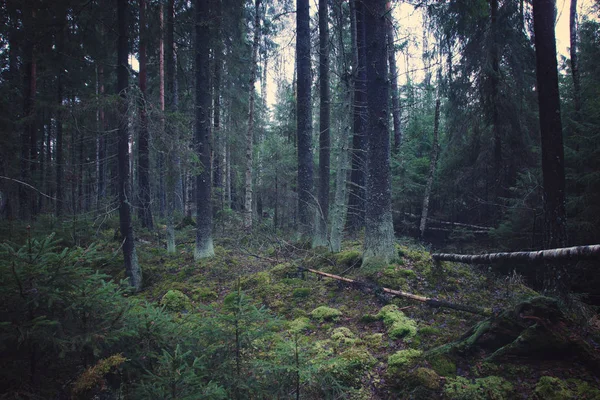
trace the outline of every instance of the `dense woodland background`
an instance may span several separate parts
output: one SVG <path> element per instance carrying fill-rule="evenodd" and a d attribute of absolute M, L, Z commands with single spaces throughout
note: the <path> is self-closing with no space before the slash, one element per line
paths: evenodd
<path fill-rule="evenodd" d="M 136 361 L 146 377 L 130 372 L 120 382 L 133 383 L 134 397 L 171 390 L 172 399 L 203 392 L 202 398 L 245 397 L 244 393 L 299 396 L 301 380 L 315 399 L 348 392 L 320 392 L 318 386 L 340 383 L 310 381 L 323 370 L 301 377 L 298 365 L 299 328 L 290 328 L 288 346 L 296 345 L 296 361 L 288 360 L 296 375 L 279 388 L 255 387 L 243 380 L 237 323 L 246 317 L 252 339 L 266 337 L 275 319 L 245 298 L 233 275 L 218 279 L 230 280 L 223 309 L 204 310 L 202 328 L 173 347 L 181 326 L 156 305 L 129 304 L 126 295 L 139 291 L 157 301 L 159 280 L 146 255 L 151 250 L 157 257 L 200 264 L 207 258 L 232 268 L 219 252 L 244 249 L 247 258 L 279 261 L 278 249 L 327 251 L 336 255 L 354 239 L 363 268 L 396 262 L 399 253 L 395 238 L 403 237 L 449 253 L 534 250 L 600 243 L 600 29 L 598 3 L 578 15 L 577 0 L 570 1 L 570 55 L 556 57 L 554 0 L 466 0 L 407 2 L 422 13 L 422 29 L 409 31 L 397 20 L 399 2 L 349 0 L 289 1 L 201 0 L 78 1 L 4 0 L 0 9 L 0 230 L 3 242 L 3 338 L 19 344 L 19 352 L 3 348 L 4 355 L 32 377 L 26 386 L 11 381 L 12 388 L 39 389 L 44 347 L 80 359 L 56 373 L 64 378 L 95 365 L 107 370 L 77 393 L 89 393 L 111 368 L 124 364 L 117 351 L 94 347 L 98 335 L 123 347 L 141 345 L 153 362 Z M 600 279 L 596 261 L 518 270 L 533 287 L 565 295 L 571 291 L 583 293 L 585 302 L 598 304 Z M 216 349 L 200 374 L 185 351 L 220 333 L 210 330 L 233 323 L 237 357 L 219 364 Z M 164 325 L 139 343 L 124 330 L 141 328 L 150 314 Z M 188 367 L 180 382 L 181 392 L 161 380 L 179 361 Z M 52 342 L 67 328 L 65 317 L 78 333 L 69 346 Z M 295 47 L 293 74 L 289 77 L 290 61 L 280 55 Z M 112 280 L 126 277 L 134 292 Z M 284 364 L 278 352 L 267 369 Z M 97 321 L 86 321 L 93 301 Z M 212 382 L 211 367 L 224 375 Z M 97 257 L 89 244 L 100 244 Z M 512 271 L 515 265 L 503 265 L 501 271 Z M 55 231 L 59 241 L 46 236 Z"/>

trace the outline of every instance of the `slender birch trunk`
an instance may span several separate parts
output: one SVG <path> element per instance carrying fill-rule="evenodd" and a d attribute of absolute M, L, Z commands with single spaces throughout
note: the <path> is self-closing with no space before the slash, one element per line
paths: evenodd
<path fill-rule="evenodd" d="M 439 89 L 435 105 L 434 127 L 433 132 L 433 138 L 430 162 L 429 171 L 425 192 L 423 200 L 421 218 L 419 227 L 421 238 L 423 238 L 425 233 L 427 218 L 428 220 L 429 205 L 432 189 L 439 153 L 439 130 L 440 108 L 440 104 Z"/>

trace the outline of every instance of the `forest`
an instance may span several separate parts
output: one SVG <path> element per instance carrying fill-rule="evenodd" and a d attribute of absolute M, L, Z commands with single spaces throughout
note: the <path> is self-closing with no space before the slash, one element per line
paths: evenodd
<path fill-rule="evenodd" d="M 600 63 L 600 1 L 592 0 L 250 0 L 2 0 L 0 8 L 0 399 L 495 399 L 600 399 Z"/>

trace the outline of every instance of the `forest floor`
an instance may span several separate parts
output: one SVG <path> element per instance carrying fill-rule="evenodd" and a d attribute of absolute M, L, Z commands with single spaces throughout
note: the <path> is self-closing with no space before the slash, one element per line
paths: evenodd
<path fill-rule="evenodd" d="M 141 233 L 137 248 L 144 275 L 144 290 L 139 296 L 169 306 L 169 293 L 183 293 L 189 305 L 183 312 L 195 312 L 206 304 L 221 305 L 231 292 L 242 291 L 258 306 L 265 306 L 273 316 L 284 323 L 283 328 L 302 336 L 302 350 L 314 357 L 337 359 L 330 367 L 345 386 L 351 388 L 352 398 L 479 399 L 600 399 L 600 378 L 577 355 L 547 351 L 531 356 L 512 356 L 499 362 L 486 360 L 485 351 L 477 348 L 445 353 L 431 351 L 456 340 L 486 317 L 443 308 L 431 308 L 421 303 L 384 294 L 377 288 L 386 287 L 455 303 L 485 308 L 497 314 L 539 294 L 523 284 L 519 276 L 496 276 L 489 270 L 457 263 L 444 263 L 439 267 L 434 266 L 429 253 L 423 246 L 407 239 L 397 244 L 398 258 L 395 264 L 361 266 L 361 242 L 355 241 L 345 242 L 341 253 L 335 254 L 286 241 L 269 233 L 231 238 L 220 235 L 215 240 L 215 257 L 195 263 L 193 259 L 194 231 L 191 226 L 177 230 L 177 254 L 168 256 L 159 243 L 162 239 L 161 234 Z M 586 322 L 579 318 L 574 325 L 580 327 L 580 335 L 597 352 L 600 335 L 600 320 L 591 312 Z M 311 268 L 368 283 L 360 287 L 302 272 L 300 268 Z M 105 250 L 114 251 L 118 243 L 106 241 Z M 119 274 L 120 263 L 114 262 L 114 273 Z"/>

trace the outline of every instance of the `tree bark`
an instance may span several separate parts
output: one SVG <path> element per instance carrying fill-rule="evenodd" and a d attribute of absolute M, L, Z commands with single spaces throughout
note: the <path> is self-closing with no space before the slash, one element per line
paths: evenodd
<path fill-rule="evenodd" d="M 176 129 L 170 129 L 170 135 L 164 132 L 165 136 L 170 138 L 168 157 L 166 185 L 166 202 L 167 224 L 166 234 L 167 244 L 167 253 L 172 254 L 176 251 L 174 214 L 177 209 L 181 214 L 183 210 L 181 183 L 180 159 L 178 153 L 179 138 Z M 176 60 L 174 37 L 174 0 L 168 0 L 166 24 L 166 84 L 168 93 L 169 104 L 168 111 L 176 114 L 178 106 L 178 90 L 176 74 Z M 159 14 L 164 18 L 163 9 L 163 5 L 161 2 Z M 161 30 L 161 36 L 165 33 Z"/>
<path fill-rule="evenodd" d="M 315 233 L 313 240 L 313 247 L 328 245 L 329 194 L 330 188 L 330 117 L 329 60 L 329 29 L 327 0 L 319 0 L 319 7 L 318 11 L 319 19 L 319 82 L 320 86 L 319 153 L 319 175 L 318 198 Z"/>
<path fill-rule="evenodd" d="M 138 188 L 140 200 L 139 217 L 144 228 L 153 229 L 153 221 L 150 203 L 151 197 L 149 175 L 150 162 L 149 155 L 150 138 L 149 136 L 146 106 L 147 66 L 146 46 L 147 40 L 146 15 L 146 0 L 139 0 L 139 84 L 141 95 L 139 110 L 140 122 L 138 142 Z"/>
<path fill-rule="evenodd" d="M 118 24 L 118 50 L 117 71 L 118 79 L 117 92 L 120 98 L 119 105 L 119 120 L 118 137 L 119 205 L 120 229 L 124 240 L 122 245 L 126 272 L 131 286 L 138 292 L 142 286 L 142 272 L 138 262 L 135 246 L 131 212 L 131 199 L 129 181 L 129 140 L 127 111 L 128 67 L 128 57 L 129 51 L 127 27 L 127 0 L 117 0 Z"/>
<path fill-rule="evenodd" d="M 397 82 L 398 78 L 396 62 L 395 39 L 394 28 L 391 14 L 389 14 L 386 22 L 388 46 L 389 77 L 391 84 L 391 108 L 393 120 L 394 140 L 394 153 L 398 153 L 399 151 L 402 140 L 401 121 L 401 113 L 399 101 L 398 86 Z M 388 12 L 391 12 L 391 3 L 387 2 Z"/>
<path fill-rule="evenodd" d="M 196 88 L 195 95 L 196 99 L 195 130 L 194 145 L 200 164 L 201 171 L 196 175 L 196 191 L 197 229 L 194 259 L 199 259 L 214 256 L 214 251 L 212 233 L 212 206 L 211 191 L 212 187 L 211 176 L 211 138 L 210 115 L 211 96 L 210 89 L 210 63 L 209 54 L 210 50 L 209 11 L 208 2 L 204 0 L 195 0 L 196 21 L 195 32 L 195 60 Z"/>
<path fill-rule="evenodd" d="M 433 139 L 430 162 L 429 171 L 425 192 L 423 200 L 422 211 L 419 229 L 421 238 L 425 237 L 424 236 L 429 209 L 429 205 L 433 182 L 439 154 L 438 134 L 439 136 L 440 102 L 439 93 L 435 105 L 434 125 L 433 134 Z"/>
<path fill-rule="evenodd" d="M 357 232 L 364 226 L 365 212 L 365 184 L 367 137 L 367 100 L 366 96 L 367 80 L 367 72 L 365 26 L 365 6 L 362 0 L 355 0 L 356 48 L 352 50 L 357 62 L 354 78 L 353 121 L 353 135 L 351 157 L 351 168 L 348 205 L 347 228 L 349 232 Z"/>
<path fill-rule="evenodd" d="M 296 56 L 297 78 L 297 118 L 298 186 L 298 231 L 301 237 L 309 237 L 312 233 L 312 212 L 314 203 L 313 194 L 313 164 L 311 147 L 312 135 L 311 90 L 311 79 L 310 40 L 310 23 L 309 4 L 308 0 L 297 0 L 297 11 L 296 15 L 297 29 Z"/>
<path fill-rule="evenodd" d="M 161 132 L 164 137 L 165 131 L 165 67 L 164 22 L 164 6 L 161 0 L 159 8 L 159 74 L 159 100 L 161 115 Z M 159 172 L 158 189 L 159 216 L 164 217 L 167 205 L 165 185 L 165 154 L 163 150 L 159 148 L 158 153 L 158 170 Z"/>
<path fill-rule="evenodd" d="M 56 199 L 55 212 L 57 217 L 61 216 L 63 212 L 64 196 L 64 173 L 63 168 L 64 164 L 63 147 L 63 92 L 63 78 L 64 74 L 63 57 L 66 29 L 66 9 L 62 8 L 58 12 L 59 18 L 58 22 L 59 28 L 56 38 L 57 66 L 57 70 L 56 115 L 56 154 L 55 158 L 56 164 Z"/>
<path fill-rule="evenodd" d="M 534 30 L 536 54 L 537 87 L 538 95 L 542 158 L 544 221 L 544 244 L 546 248 L 563 247 L 567 241 L 567 231 L 565 201 L 565 185 L 564 154 L 560 108 L 554 23 L 555 19 L 555 0 L 533 0 Z M 567 283 L 566 268 L 558 266 L 554 266 L 545 270 L 544 279 L 544 286 L 549 290 L 556 290 L 560 293 L 565 293 Z"/>
<path fill-rule="evenodd" d="M 508 261 L 515 262 L 539 262 L 561 260 L 580 260 L 589 259 L 596 260 L 600 259 L 600 245 L 591 245 L 587 246 L 580 246 L 525 252 L 505 252 L 474 255 L 468 255 L 440 253 L 432 254 L 432 258 L 436 261 L 450 261 L 474 264 L 489 264 Z"/>
<path fill-rule="evenodd" d="M 255 10 L 254 29 L 251 66 L 249 86 L 249 101 L 248 122 L 246 138 L 246 155 L 244 209 L 244 219 L 243 221 L 244 229 L 248 230 L 252 230 L 252 224 L 253 210 L 252 206 L 253 200 L 253 152 L 255 117 L 255 83 L 257 74 L 258 48 L 260 41 L 260 0 L 255 0 Z"/>
<path fill-rule="evenodd" d="M 573 94 L 576 116 L 578 116 L 581 109 L 581 90 L 578 61 L 577 48 L 577 0 L 571 0 L 570 9 L 570 47 L 571 67 L 571 71 L 573 83 Z"/>
<path fill-rule="evenodd" d="M 394 246 L 394 231 L 392 219 L 391 200 L 391 174 L 390 165 L 389 114 L 388 104 L 389 98 L 389 87 L 387 79 L 387 68 L 385 0 L 377 0 L 370 3 L 370 7 L 366 12 L 367 74 L 367 92 L 369 131 L 367 158 L 365 227 L 365 235 L 363 263 L 367 263 L 372 259 L 380 259 L 388 262 L 395 258 L 396 254 Z"/>

